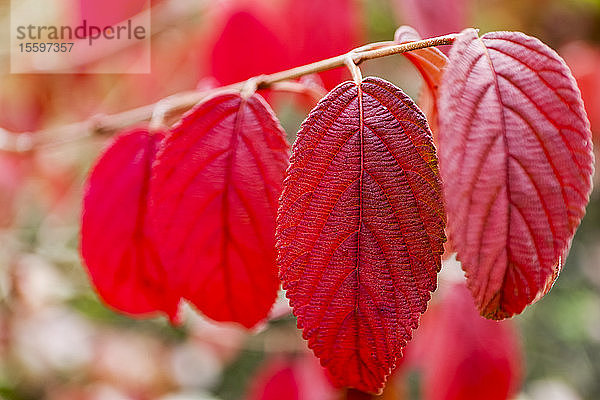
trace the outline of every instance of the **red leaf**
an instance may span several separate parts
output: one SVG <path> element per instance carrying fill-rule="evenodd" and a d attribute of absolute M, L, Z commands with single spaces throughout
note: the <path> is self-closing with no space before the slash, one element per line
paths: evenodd
<path fill-rule="evenodd" d="M 415 27 L 417 31 L 421 33 L 426 37 L 430 37 L 437 36 L 459 31 L 465 28 L 469 10 L 470 0 L 394 0 L 399 12 L 404 23 Z"/>
<path fill-rule="evenodd" d="M 422 49 L 414 50 L 403 54 L 417 69 L 423 78 L 428 88 L 434 96 L 437 97 L 439 85 L 441 81 L 443 70 L 447 64 L 448 58 L 438 49 L 434 47 L 429 47 Z M 400 26 L 395 33 L 395 41 L 399 43 L 404 43 L 422 40 L 418 32 L 409 26 Z"/>
<path fill-rule="evenodd" d="M 510 321 L 497 322 L 484 319 L 476 312 L 469 292 L 464 284 L 454 284 L 446 290 L 439 303 L 434 303 L 423 317 L 421 326 L 415 335 L 415 340 L 410 346 L 410 352 L 415 344 L 422 349 L 419 365 L 423 373 L 421 383 L 424 400 L 502 400 L 514 397 L 520 385 L 522 356 L 518 337 Z"/>
<path fill-rule="evenodd" d="M 330 92 L 308 116 L 298 134 L 280 203 L 277 239 L 282 282 L 309 346 L 331 373 L 336 385 L 354 387 L 364 391 L 377 392 L 401 356 L 401 349 L 411 337 L 411 330 L 417 327 L 420 314 L 425 311 L 430 292 L 435 289 L 444 239 L 443 229 L 445 223 L 435 151 L 426 119 L 408 96 L 391 84 L 378 78 L 368 77 L 359 86 L 352 82 L 345 82 Z"/>
<path fill-rule="evenodd" d="M 258 2 L 233 2 L 231 9 L 226 12 L 226 23 L 213 45 L 211 72 L 216 79 L 223 84 L 241 81 L 253 76 L 274 72 L 295 66 L 305 64 L 341 54 L 350 50 L 361 42 L 363 37 L 362 16 L 357 2 L 353 0 L 332 0 L 325 2 L 317 0 L 306 0 L 300 1 L 286 0 L 278 4 L 269 4 L 268 8 Z M 344 68 L 319 73 L 328 90 L 339 83 L 347 74 Z M 238 67 L 243 61 L 243 68 Z"/>
<path fill-rule="evenodd" d="M 469 286 L 481 314 L 489 318 L 502 319 L 517 313 L 549 291 L 560 270 L 573 235 L 583 216 L 591 189 L 593 158 L 590 130 L 579 92 L 568 68 L 557 54 L 538 40 L 517 32 L 493 32 L 478 38 L 476 31 L 470 29 L 464 31 L 454 45 L 441 87 L 440 110 L 440 158 L 447 204 L 450 237 L 466 272 Z"/>
<path fill-rule="evenodd" d="M 274 301 L 279 284 L 276 271 L 274 243 L 275 218 L 284 172 L 288 162 L 288 148 L 283 131 L 272 111 L 258 94 L 245 99 L 237 93 L 223 93 L 207 100 L 187 114 L 167 138 L 153 168 L 153 185 L 150 192 L 151 205 L 150 210 L 161 246 L 160 251 L 174 286 L 207 316 L 218 321 L 236 321 L 250 328 L 266 316 Z"/>
<path fill-rule="evenodd" d="M 421 49 L 403 53 L 406 58 L 412 63 L 422 76 L 427 88 L 426 91 L 422 89 L 419 101 L 419 105 L 424 111 L 435 137 L 438 130 L 438 102 L 439 86 L 441 82 L 443 71 L 446 66 L 448 59 L 440 50 L 434 47 L 429 47 Z M 416 41 L 421 39 L 420 35 L 411 26 L 400 26 L 395 33 L 395 42 L 402 43 Z"/>
<path fill-rule="evenodd" d="M 227 84 L 244 80 L 254 76 L 271 73 L 291 67 L 287 50 L 284 46 L 276 30 L 275 18 L 268 18 L 269 14 L 265 10 L 261 10 L 258 6 L 252 8 L 232 10 L 222 31 L 214 45 L 212 53 L 211 74 L 222 84 Z"/>
<path fill-rule="evenodd" d="M 584 42 L 572 42 L 561 48 L 561 53 L 564 57 L 572 72 L 581 91 L 587 113 L 590 120 L 593 133 L 596 142 L 600 141 L 600 71 L 598 67 L 600 63 L 600 48 Z"/>
<path fill-rule="evenodd" d="M 363 37 L 362 14 L 358 2 L 354 0 L 306 0 L 298 1 L 288 0 L 284 18 L 289 22 L 286 43 L 290 43 L 289 50 L 294 65 L 302 65 L 342 54 L 361 44 Z M 347 70 L 343 68 L 333 69 L 319 74 L 328 90 L 334 87 L 348 76 Z"/>
<path fill-rule="evenodd" d="M 293 359 L 289 358 L 274 358 L 269 360 L 260 369 L 254 378 L 247 396 L 247 400 L 278 400 L 283 399 L 290 400 L 294 399 L 301 400 L 333 400 L 339 397 L 337 391 L 332 386 L 323 369 L 312 355 L 304 355 Z"/>
<path fill-rule="evenodd" d="M 276 364 L 271 364 L 264 368 L 264 371 L 260 371 L 260 375 L 256 378 L 257 382 L 254 382 L 248 399 L 257 400 L 272 400 L 283 399 L 300 400 L 298 384 L 295 378 L 292 366 L 280 361 Z"/>
<path fill-rule="evenodd" d="M 150 232 L 147 214 L 147 197 L 149 189 L 151 165 L 155 157 L 157 144 L 162 138 L 161 134 L 150 135 L 146 129 L 137 129 L 122 134 L 110 145 L 95 165 L 87 181 L 84 195 L 81 234 L 81 253 L 93 283 L 101 298 L 109 305 L 124 312 L 132 314 L 143 314 L 159 310 L 166 312 L 172 319 L 176 316 L 179 297 L 171 294 L 165 282 L 165 271 L 156 252 L 156 243 Z"/>

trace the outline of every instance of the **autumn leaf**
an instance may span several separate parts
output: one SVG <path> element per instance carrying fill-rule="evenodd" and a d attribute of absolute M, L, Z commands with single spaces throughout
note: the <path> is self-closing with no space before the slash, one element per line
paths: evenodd
<path fill-rule="evenodd" d="M 464 30 L 453 46 L 441 87 L 440 108 L 440 162 L 447 207 L 449 236 L 466 273 L 469 287 L 481 314 L 489 318 L 502 319 L 518 313 L 549 291 L 562 266 L 572 238 L 584 214 L 591 190 L 593 159 L 590 129 L 579 91 L 566 64 L 555 52 L 538 40 L 517 32 L 492 32 L 479 38 L 475 29 Z"/>
<path fill-rule="evenodd" d="M 274 237 L 277 202 L 281 190 L 284 171 L 288 164 L 288 148 L 282 128 L 266 102 L 257 94 L 245 98 L 235 91 L 215 95 L 192 110 L 174 127 L 166 139 L 154 165 L 149 210 L 160 246 L 160 253 L 167 269 L 170 284 L 207 316 L 218 321 L 236 321 L 249 328 L 266 317 L 274 301 L 279 286 L 275 261 Z"/>
<path fill-rule="evenodd" d="M 135 315 L 142 315 L 156 311 L 164 311 L 172 320 L 176 319 L 179 296 L 171 291 L 166 282 L 166 272 L 157 252 L 157 243 L 152 235 L 147 214 L 151 166 L 154 160 L 158 144 L 163 137 L 162 133 L 150 134 L 147 129 L 141 128 L 122 133 L 112 142 L 96 163 L 86 183 L 83 206 L 81 233 L 81 254 L 95 288 L 102 299 L 110 306 L 123 312 Z"/>
<path fill-rule="evenodd" d="M 306 354 L 293 357 L 276 356 L 269 359 L 260 367 L 257 373 L 253 378 L 246 399 L 250 400 L 278 400 L 282 399 L 291 400 L 335 400 L 339 398 L 339 393 L 331 384 L 324 370 L 319 364 L 318 360 L 311 354 Z"/>
<path fill-rule="evenodd" d="M 368 392 L 378 392 L 401 356 L 401 351 L 419 320 L 435 287 L 443 249 L 445 221 L 435 151 L 425 117 L 408 96 L 390 83 L 370 76 L 358 84 L 351 82 L 342 83 L 321 100 L 302 125 L 295 143 L 280 202 L 277 236 L 278 257 L 283 285 L 308 344 L 331 374 L 336 385 L 353 387 Z"/>
<path fill-rule="evenodd" d="M 419 105 L 426 115 L 435 139 L 438 128 L 438 106 L 439 86 L 442 79 L 443 71 L 446 66 L 448 59 L 440 50 L 435 47 L 429 47 L 402 53 L 415 67 L 418 70 L 424 81 L 425 87 L 421 89 L 419 100 Z M 399 43 L 406 43 L 420 40 L 421 38 L 417 31 L 409 26 L 400 26 L 395 33 L 394 40 Z"/>
<path fill-rule="evenodd" d="M 364 32 L 363 14 L 359 2 L 352 0 L 305 0 L 301 1 L 287 0 L 282 18 L 288 22 L 285 43 L 289 44 L 289 54 L 294 65 L 302 65 L 343 54 L 358 46 L 363 42 Z M 326 88 L 331 89 L 348 77 L 347 69 L 339 68 L 323 72 L 319 74 Z"/>
<path fill-rule="evenodd" d="M 598 68 L 600 61 L 600 48 L 584 42 L 577 41 L 569 43 L 561 48 L 561 53 L 572 71 L 574 76 L 581 91 L 588 116 L 590 120 L 594 142 L 600 142 L 600 71 Z"/>
<path fill-rule="evenodd" d="M 394 4 L 403 23 L 413 26 L 419 32 L 426 37 L 430 37 L 437 36 L 459 31 L 465 28 L 471 4 L 471 0 L 394 0 Z"/>
<path fill-rule="evenodd" d="M 435 97 L 437 97 L 439 86 L 441 82 L 442 75 L 448 59 L 440 50 L 435 47 L 427 47 L 425 48 L 402 53 L 417 69 L 423 78 L 428 88 Z M 394 37 L 394 41 L 398 43 L 407 43 L 420 40 L 422 39 L 416 30 L 409 26 L 401 26 L 396 31 Z"/>
<path fill-rule="evenodd" d="M 306 0 L 300 1 L 286 0 L 267 7 L 259 2 L 232 2 L 224 16 L 225 22 L 223 28 L 215 32 L 212 49 L 210 72 L 220 83 L 227 84 L 247 79 L 253 76 L 271 73 L 295 66 L 306 64 L 347 52 L 362 43 L 363 33 L 363 20 L 360 7 L 355 0 L 332 0 L 325 2 L 318 0 Z M 333 88 L 347 76 L 347 71 L 342 68 L 318 73 L 328 90 Z M 240 60 L 243 60 L 243 68 L 240 68 Z"/>
<path fill-rule="evenodd" d="M 225 25 L 215 41 L 212 51 L 210 68 L 212 76 L 222 84 L 227 84 L 245 80 L 253 76 L 275 72 L 292 66 L 287 50 L 281 38 L 282 34 L 278 30 L 277 17 L 256 5 L 246 8 L 233 8 L 227 18 Z M 240 62 L 243 62 L 243 68 L 240 67 Z"/>
<path fill-rule="evenodd" d="M 417 368 L 421 373 L 421 385 L 424 400 L 504 400 L 513 397 L 518 391 L 523 373 L 521 348 L 516 330 L 509 320 L 500 322 L 487 320 L 478 315 L 469 292 L 465 285 L 455 283 L 446 288 L 439 298 L 434 299 L 433 303 L 423 317 L 421 325 L 408 349 L 409 353 L 414 350 L 418 352 Z"/>

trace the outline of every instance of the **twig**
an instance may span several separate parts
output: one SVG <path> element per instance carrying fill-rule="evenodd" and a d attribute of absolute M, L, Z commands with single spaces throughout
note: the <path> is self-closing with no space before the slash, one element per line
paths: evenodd
<path fill-rule="evenodd" d="M 33 151 L 38 149 L 51 147 L 97 135 L 111 134 L 135 124 L 147 121 L 154 115 L 156 106 L 164 107 L 168 103 L 169 110 L 160 109 L 162 115 L 187 109 L 218 90 L 241 90 L 247 82 L 243 81 L 222 87 L 203 91 L 191 91 L 181 92 L 154 103 L 119 113 L 108 115 L 98 115 L 84 121 L 31 133 L 16 134 L 0 129 L 0 150 L 9 152 L 24 153 Z M 397 44 L 393 42 L 385 42 L 368 44 L 341 55 L 272 74 L 249 78 L 255 81 L 258 89 L 267 88 L 278 82 L 284 81 L 344 66 L 350 56 L 356 66 L 364 61 L 434 46 L 452 44 L 458 34 L 451 34 L 402 44 Z M 55 138 L 60 135 L 60 139 Z"/>

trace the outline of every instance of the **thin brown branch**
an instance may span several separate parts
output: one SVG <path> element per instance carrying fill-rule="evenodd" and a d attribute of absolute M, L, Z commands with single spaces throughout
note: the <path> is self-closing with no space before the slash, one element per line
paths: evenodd
<path fill-rule="evenodd" d="M 98 115 L 84 121 L 31 133 L 16 134 L 0 129 L 0 150 L 11 152 L 24 153 L 43 148 L 51 147 L 97 135 L 113 133 L 138 123 L 150 120 L 157 106 L 164 107 L 168 105 L 169 114 L 184 110 L 194 105 L 206 97 L 222 90 L 241 90 L 245 85 L 247 81 L 243 81 L 219 88 L 201 91 L 190 91 L 177 93 L 158 102 L 115 114 L 107 115 Z M 260 89 L 269 87 L 276 83 L 344 66 L 346 61 L 350 56 L 356 65 L 364 61 L 434 46 L 452 44 L 458 34 L 448 35 L 401 44 L 390 42 L 372 43 L 355 49 L 348 53 L 283 71 L 251 78 Z"/>

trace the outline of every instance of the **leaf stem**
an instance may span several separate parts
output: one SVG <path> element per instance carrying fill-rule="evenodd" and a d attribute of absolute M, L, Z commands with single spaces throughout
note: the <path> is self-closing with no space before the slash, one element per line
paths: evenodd
<path fill-rule="evenodd" d="M 27 153 L 44 148 L 48 148 L 76 141 L 96 135 L 111 134 L 135 124 L 150 120 L 154 114 L 156 122 L 161 122 L 167 113 L 173 113 L 184 110 L 194 105 L 206 97 L 218 91 L 230 89 L 241 90 L 248 84 L 244 81 L 209 90 L 181 92 L 163 99 L 155 103 L 114 114 L 94 116 L 84 121 L 53 128 L 27 133 L 15 133 L 0 129 L 0 151 L 16 153 Z M 263 75 L 250 78 L 256 83 L 258 89 L 271 87 L 276 83 L 344 66 L 350 56 L 356 66 L 364 61 L 429 47 L 452 44 L 458 34 L 451 34 L 402 44 L 394 42 L 383 42 L 371 43 L 357 48 L 347 53 L 323 60 L 267 75 Z M 169 106 L 168 110 L 164 109 L 165 105 Z"/>
<path fill-rule="evenodd" d="M 362 73 L 359 66 L 358 66 L 354 60 L 353 53 L 351 52 L 346 55 L 345 60 L 345 64 L 346 66 L 349 70 L 355 83 L 358 85 L 360 85 L 362 81 Z"/>

